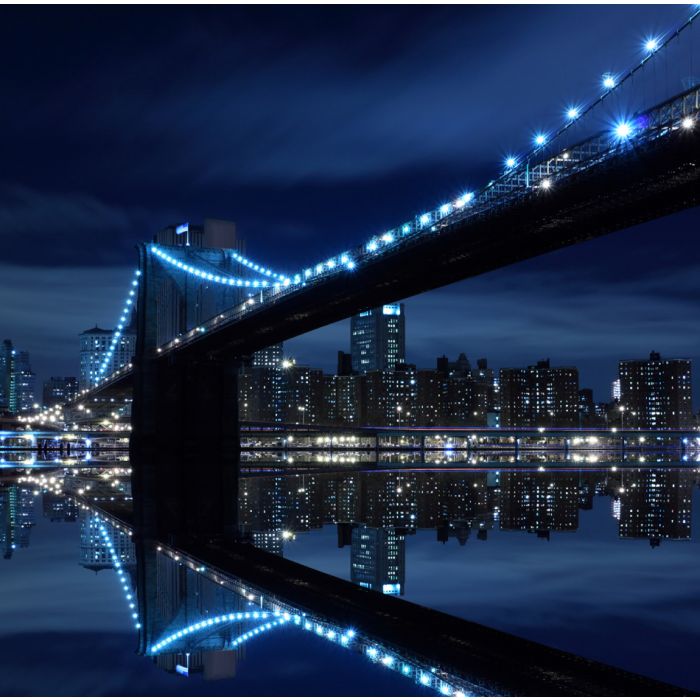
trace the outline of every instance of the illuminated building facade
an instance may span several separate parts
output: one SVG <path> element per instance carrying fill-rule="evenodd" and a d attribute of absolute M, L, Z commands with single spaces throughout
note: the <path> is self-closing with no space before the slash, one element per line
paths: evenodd
<path fill-rule="evenodd" d="M 351 351 L 353 371 L 361 373 L 392 370 L 399 364 L 405 363 L 405 315 L 404 304 L 391 304 L 365 311 L 352 317 L 351 322 Z"/>
<path fill-rule="evenodd" d="M 551 368 L 548 360 L 544 360 L 526 368 L 505 368 L 500 370 L 500 400 L 501 404 L 500 423 L 502 427 L 577 427 L 579 423 L 578 406 L 579 397 L 578 370 L 574 367 Z"/>
<path fill-rule="evenodd" d="M 114 331 L 100 328 L 96 326 L 80 334 L 80 374 L 79 389 L 90 389 L 97 383 L 99 376 L 108 376 L 123 366 L 131 362 L 135 352 L 136 338 L 135 328 L 131 326 L 124 329 L 111 356 L 106 370 L 101 374 L 100 367 L 111 344 Z"/>
<path fill-rule="evenodd" d="M 663 359 L 659 353 L 651 352 L 648 360 L 624 360 L 619 363 L 620 387 L 620 407 L 624 412 L 624 424 L 629 427 L 669 429 L 681 429 L 690 427 L 692 420 L 691 360 L 687 359 Z"/>

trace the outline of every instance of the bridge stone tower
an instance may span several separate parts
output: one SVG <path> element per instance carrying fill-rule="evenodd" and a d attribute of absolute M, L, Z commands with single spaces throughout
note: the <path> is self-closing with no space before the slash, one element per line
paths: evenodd
<path fill-rule="evenodd" d="M 184 537 L 234 537 L 237 530 L 237 490 L 240 449 L 238 417 L 238 358 L 224 354 L 166 353 L 160 356 L 157 350 L 164 342 L 195 327 L 204 320 L 240 302 L 241 290 L 210 285 L 180 271 L 165 267 L 153 253 L 149 243 L 139 246 L 140 283 L 137 310 L 137 342 L 133 364 L 134 378 L 130 455 L 134 471 L 132 475 L 136 524 L 145 536 L 176 541 Z M 164 244 L 181 244 L 180 257 L 198 266 L 213 265 L 235 272 L 235 233 L 222 241 L 222 222 L 217 222 L 215 243 L 227 242 L 230 248 L 204 248 L 197 245 L 208 242 L 198 227 L 174 235 L 174 226 L 158 235 Z M 189 236 L 178 240 L 177 235 Z"/>

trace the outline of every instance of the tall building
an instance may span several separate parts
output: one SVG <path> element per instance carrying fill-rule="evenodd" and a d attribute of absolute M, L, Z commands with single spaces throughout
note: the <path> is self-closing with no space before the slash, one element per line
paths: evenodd
<path fill-rule="evenodd" d="M 15 412 L 20 413 L 31 411 L 35 400 L 35 373 L 31 370 L 29 353 L 25 351 L 16 352 L 14 369 L 15 375 L 15 381 L 16 405 Z"/>
<path fill-rule="evenodd" d="M 11 340 L 5 339 L 0 347 L 0 412 L 5 411 L 12 413 L 16 413 L 15 361 L 16 353 Z"/>
<path fill-rule="evenodd" d="M 241 420 L 267 422 L 279 422 L 282 418 L 283 390 L 283 344 L 281 343 L 263 349 L 252 354 L 250 361 L 250 365 L 243 368 L 239 378 L 239 413 Z"/>
<path fill-rule="evenodd" d="M 578 427 L 578 370 L 574 367 L 551 368 L 548 358 L 526 368 L 505 368 L 500 370 L 500 394 L 501 408 L 500 421 L 502 427 Z"/>
<path fill-rule="evenodd" d="M 679 429 L 690 427 L 692 418 L 691 363 L 690 359 L 662 359 L 659 353 L 651 352 L 648 360 L 624 360 L 619 363 L 620 387 L 620 408 L 624 413 L 624 426 L 644 428 Z"/>
<path fill-rule="evenodd" d="M 113 331 L 100 328 L 97 326 L 80 333 L 80 376 L 79 389 L 91 389 L 97 382 L 100 375 L 100 367 L 105 355 L 109 348 L 113 337 Z M 136 334 L 134 327 L 130 325 L 122 333 L 103 376 L 108 376 L 131 361 L 135 352 Z"/>
<path fill-rule="evenodd" d="M 620 379 L 618 378 L 612 381 L 611 388 L 611 400 L 614 402 L 620 400 L 621 396 L 621 390 Z"/>
<path fill-rule="evenodd" d="M 293 424 L 315 424 L 322 423 L 324 386 L 322 370 L 298 365 L 291 363 L 285 363 L 289 366 L 283 366 L 282 377 L 282 422 Z"/>
<path fill-rule="evenodd" d="M 54 406 L 58 404 L 61 405 L 74 399 L 78 392 L 79 388 L 78 378 L 74 377 L 52 377 L 43 383 L 42 402 L 45 408 Z"/>
<path fill-rule="evenodd" d="M 351 351 L 353 371 L 361 373 L 380 370 L 385 371 L 394 369 L 396 365 L 405 363 L 405 320 L 404 303 L 399 304 L 390 304 L 362 312 L 351 318 Z"/>

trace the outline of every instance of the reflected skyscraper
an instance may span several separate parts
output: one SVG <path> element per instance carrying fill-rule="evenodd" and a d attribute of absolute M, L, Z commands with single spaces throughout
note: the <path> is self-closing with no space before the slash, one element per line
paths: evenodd
<path fill-rule="evenodd" d="M 17 548 L 25 548 L 29 546 L 31 528 L 35 525 L 34 514 L 34 498 L 31 490 L 25 487 L 14 485 L 0 488 L 0 548 L 5 559 L 10 559 Z"/>
<path fill-rule="evenodd" d="M 686 470 L 676 469 L 641 469 L 623 472 L 619 494 L 619 533 L 621 538 L 648 538 L 652 547 L 659 546 L 663 539 L 680 540 L 691 539 L 691 512 L 693 475 Z"/>
<path fill-rule="evenodd" d="M 389 595 L 403 595 L 405 591 L 405 538 L 406 532 L 404 528 L 372 527 L 361 525 L 352 530 L 351 547 L 351 581 L 363 587 Z"/>
<path fill-rule="evenodd" d="M 125 570 L 133 570 L 136 564 L 135 549 L 130 537 L 126 532 L 115 527 L 106 521 L 100 521 L 85 508 L 80 513 L 80 541 L 79 564 L 85 568 L 97 572 L 101 570 L 114 568 L 113 560 L 107 543 L 100 533 L 100 522 L 106 529 L 117 556 Z"/>

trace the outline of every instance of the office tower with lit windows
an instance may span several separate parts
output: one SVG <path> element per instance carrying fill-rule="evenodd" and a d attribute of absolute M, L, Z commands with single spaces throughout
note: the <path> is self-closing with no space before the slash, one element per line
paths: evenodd
<path fill-rule="evenodd" d="M 114 331 L 100 328 L 96 326 L 85 331 L 80 334 L 80 376 L 79 389 L 91 389 L 97 382 L 100 376 L 109 376 L 118 369 L 130 363 L 135 352 L 136 336 L 135 328 L 131 325 L 122 331 L 104 374 L 100 372 L 101 365 L 110 347 Z"/>
<path fill-rule="evenodd" d="M 18 351 L 15 357 L 15 375 L 16 413 L 25 413 L 31 411 L 35 400 L 35 383 L 36 377 L 31 368 L 29 353 L 26 351 Z"/>
<path fill-rule="evenodd" d="M 692 420 L 691 359 L 663 359 L 658 352 L 651 352 L 648 360 L 624 360 L 619 363 L 620 395 L 619 411 L 624 412 L 624 426 L 638 428 L 681 429 L 690 427 Z"/>
<path fill-rule="evenodd" d="M 16 413 L 16 408 L 15 363 L 16 353 L 11 340 L 5 339 L 0 347 L 0 412 L 5 411 L 11 413 Z"/>
<path fill-rule="evenodd" d="M 61 405 L 71 401 L 77 396 L 79 383 L 77 377 L 52 377 L 43 383 L 42 402 L 45 409 L 57 405 Z"/>
<path fill-rule="evenodd" d="M 322 370 L 299 365 L 289 362 L 283 365 L 282 376 L 282 404 L 281 408 L 282 422 L 293 424 L 320 424 L 323 414 L 324 383 Z"/>
<path fill-rule="evenodd" d="M 578 404 L 579 399 L 578 370 L 574 367 L 551 368 L 549 360 L 542 360 L 535 365 L 524 368 L 505 368 L 500 370 L 500 400 L 501 404 L 500 423 L 502 427 L 579 427 Z"/>
<path fill-rule="evenodd" d="M 360 373 L 379 370 L 384 371 L 393 370 L 397 364 L 405 364 L 405 315 L 404 304 L 390 304 L 362 312 L 351 318 L 351 351 L 353 371 Z"/>
<path fill-rule="evenodd" d="M 242 421 L 278 422 L 282 420 L 283 386 L 283 344 L 281 343 L 263 349 L 252 354 L 249 364 L 242 368 L 239 378 L 239 414 Z"/>
<path fill-rule="evenodd" d="M 415 425 L 416 417 L 417 382 L 415 365 L 399 364 L 392 370 L 376 370 L 366 373 L 365 378 L 366 404 L 365 402 L 366 422 L 370 425 L 397 426 Z"/>

